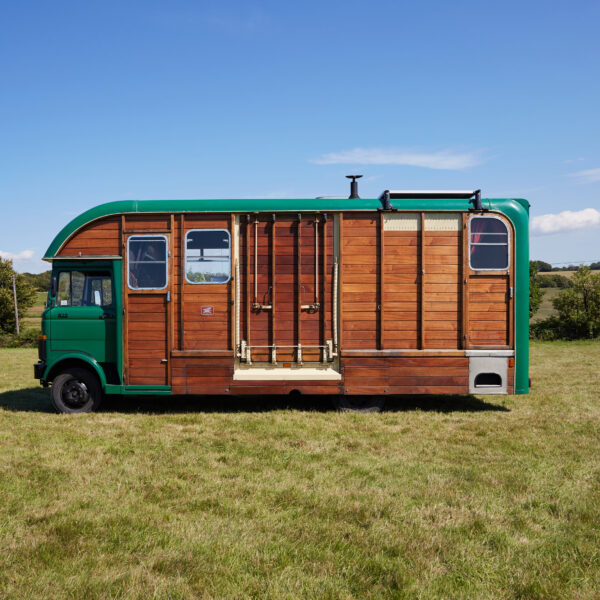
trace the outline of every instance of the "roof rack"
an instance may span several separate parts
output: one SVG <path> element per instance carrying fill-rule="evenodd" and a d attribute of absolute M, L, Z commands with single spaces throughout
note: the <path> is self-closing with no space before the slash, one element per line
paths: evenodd
<path fill-rule="evenodd" d="M 477 190 L 385 190 L 378 199 L 382 200 L 387 193 L 390 199 L 442 199 L 446 198 L 451 199 L 468 199 L 474 196 Z"/>
<path fill-rule="evenodd" d="M 474 210 L 483 210 L 481 199 L 481 190 L 476 190 L 386 190 L 380 195 L 379 199 L 382 204 L 382 210 L 398 210 L 390 202 L 394 199 L 469 199 L 469 202 L 473 204 Z"/>

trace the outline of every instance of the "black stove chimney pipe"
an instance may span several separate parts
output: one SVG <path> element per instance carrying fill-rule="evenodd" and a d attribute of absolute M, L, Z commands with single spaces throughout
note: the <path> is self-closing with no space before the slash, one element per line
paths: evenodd
<path fill-rule="evenodd" d="M 347 175 L 346 177 L 352 180 L 351 183 L 350 194 L 349 199 L 359 199 L 357 179 L 362 177 L 362 175 Z"/>

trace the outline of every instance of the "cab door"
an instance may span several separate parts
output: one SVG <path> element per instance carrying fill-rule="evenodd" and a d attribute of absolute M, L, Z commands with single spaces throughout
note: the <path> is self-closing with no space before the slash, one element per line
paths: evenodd
<path fill-rule="evenodd" d="M 124 347 L 125 381 L 126 385 L 163 386 L 169 383 L 169 315 L 170 291 L 169 270 L 170 236 L 162 234 L 135 233 L 127 236 L 126 247 L 127 258 L 124 288 L 124 320 L 125 342 Z"/>
<path fill-rule="evenodd" d="M 116 362 L 116 315 L 113 288 L 112 268 L 99 266 L 93 268 L 75 267 L 62 267 L 55 272 L 57 279 L 57 291 L 54 305 L 46 312 L 49 328 L 49 342 L 50 350 L 56 352 L 78 351 L 90 355 L 100 363 L 108 363 L 112 364 Z"/>

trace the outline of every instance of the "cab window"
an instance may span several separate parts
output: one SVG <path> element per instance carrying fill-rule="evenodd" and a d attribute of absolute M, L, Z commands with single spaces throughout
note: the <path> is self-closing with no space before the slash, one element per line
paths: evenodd
<path fill-rule="evenodd" d="M 104 307 L 112 305 L 113 301 L 112 280 L 110 274 L 106 272 L 63 271 L 59 273 L 56 302 L 56 306 L 99 306 Z"/>

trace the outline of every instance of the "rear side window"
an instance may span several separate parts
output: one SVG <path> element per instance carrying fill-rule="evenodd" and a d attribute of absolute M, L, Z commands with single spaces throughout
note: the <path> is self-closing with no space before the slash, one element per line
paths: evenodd
<path fill-rule="evenodd" d="M 509 266 L 509 232 L 505 223 L 497 217 L 472 217 L 469 224 L 470 267 L 474 270 L 506 270 Z"/>
<path fill-rule="evenodd" d="M 158 235 L 136 235 L 128 238 L 128 284 L 131 289 L 164 289 L 167 285 L 168 253 L 166 236 Z"/>
<path fill-rule="evenodd" d="M 187 282 L 195 284 L 206 284 L 225 283 L 229 281 L 231 273 L 230 235 L 227 230 L 217 229 L 219 230 L 191 230 L 186 233 L 185 275 Z"/>
<path fill-rule="evenodd" d="M 113 302 L 112 281 L 110 274 L 106 272 L 63 271 L 59 273 L 57 296 L 56 301 L 58 306 L 103 306 L 111 306 Z"/>

